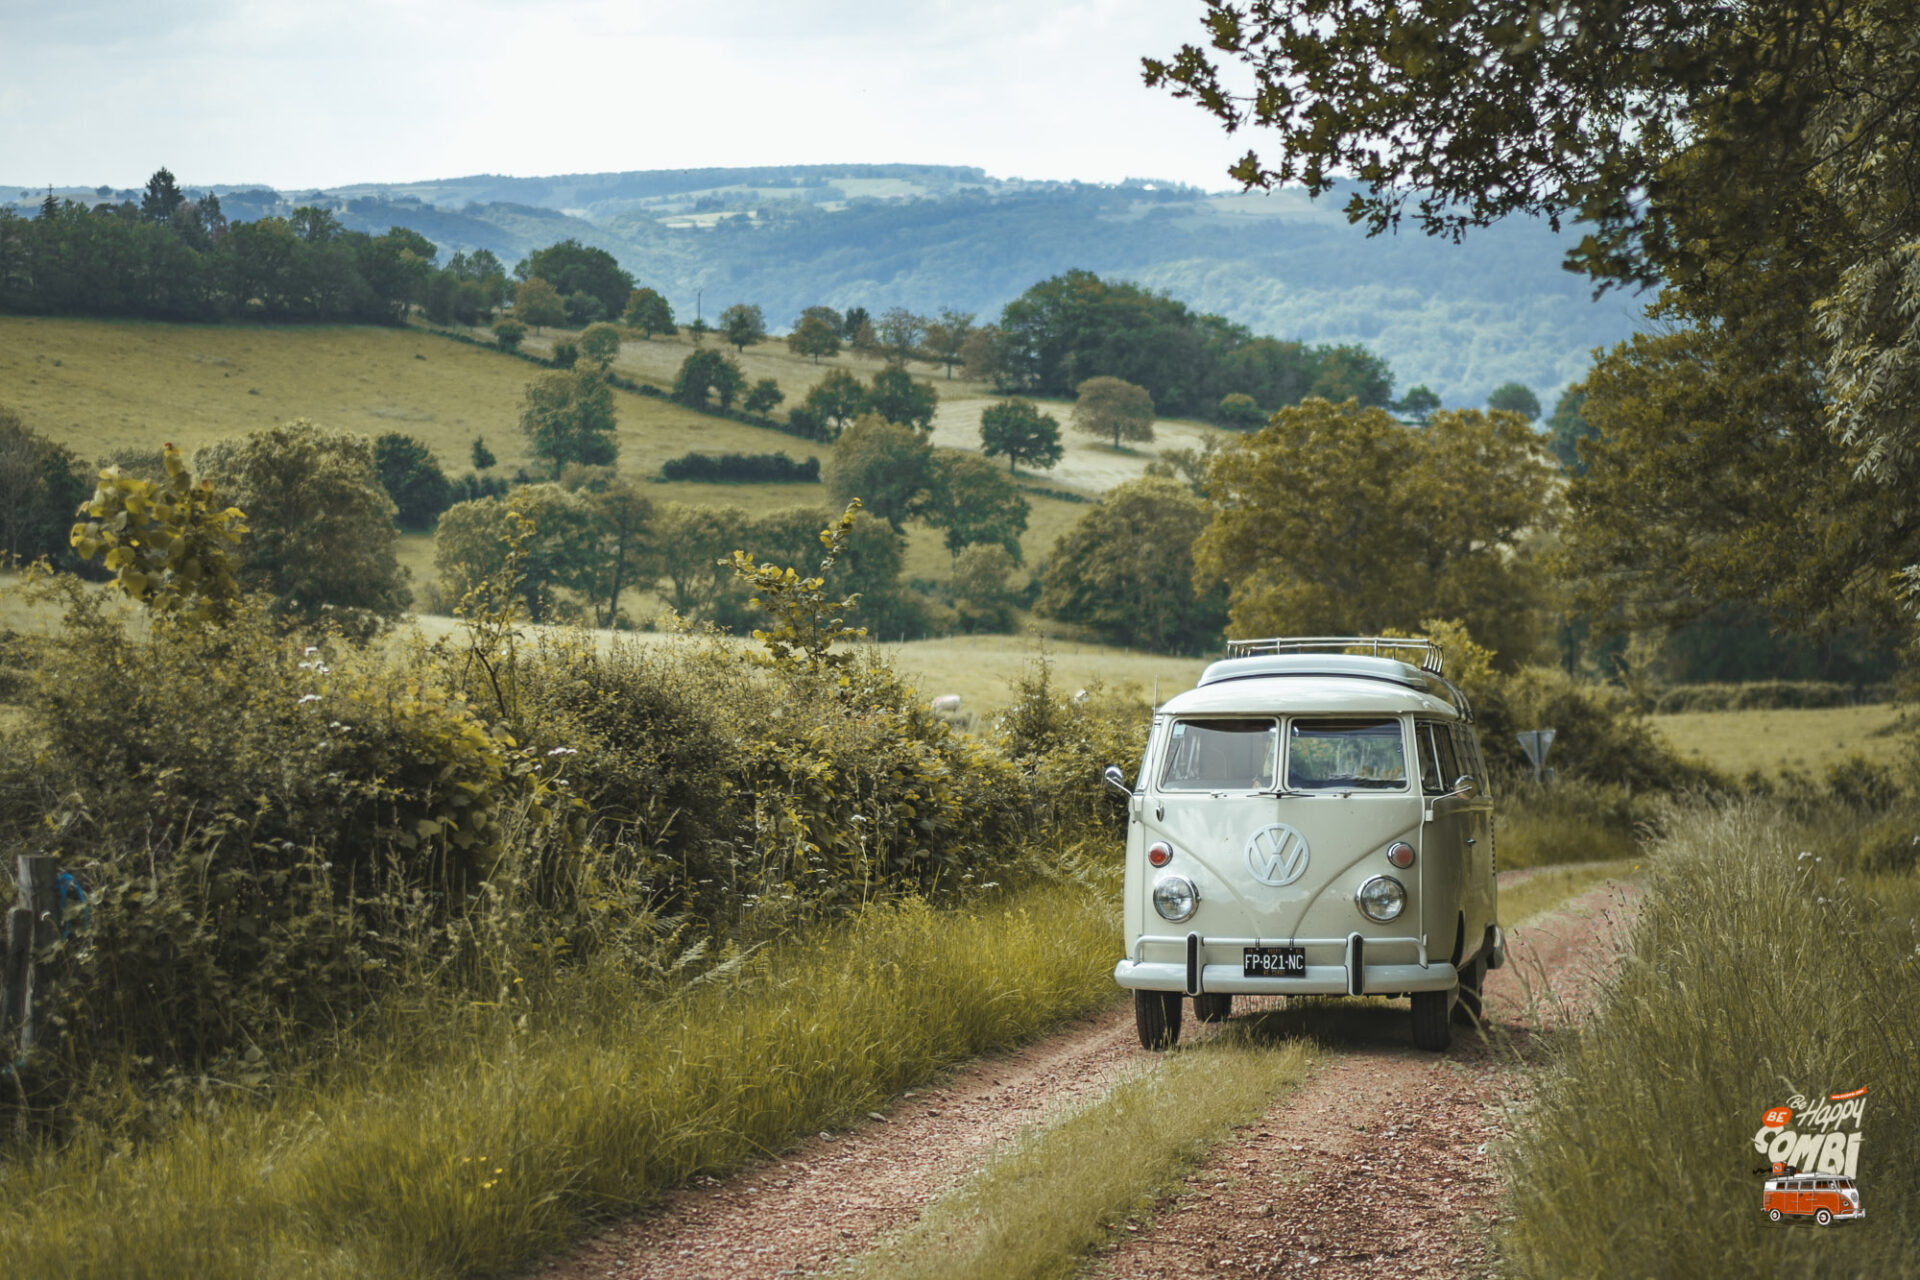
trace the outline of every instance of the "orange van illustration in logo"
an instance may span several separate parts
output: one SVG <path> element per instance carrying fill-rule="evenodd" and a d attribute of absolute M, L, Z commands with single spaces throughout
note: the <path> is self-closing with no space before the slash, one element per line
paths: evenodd
<path fill-rule="evenodd" d="M 1795 1094 L 1789 1106 L 1769 1107 L 1753 1140 L 1755 1150 L 1771 1158 L 1763 1191 L 1762 1212 L 1770 1222 L 1779 1223 L 1789 1219 L 1809 1219 L 1821 1226 L 1864 1218 L 1859 1187 L 1855 1180 L 1861 1141 L 1860 1129 L 1867 1092 L 1865 1088 L 1811 1100 Z M 1842 1131 L 1850 1121 L 1852 1133 Z M 1790 1127 L 1798 1116 L 1799 1128 Z"/>

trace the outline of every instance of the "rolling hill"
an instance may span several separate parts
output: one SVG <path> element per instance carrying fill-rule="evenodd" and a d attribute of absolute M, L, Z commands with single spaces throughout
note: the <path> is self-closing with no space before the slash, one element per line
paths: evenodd
<path fill-rule="evenodd" d="M 525 178 L 490 176 L 288 192 L 214 183 L 229 219 L 253 219 L 312 203 L 332 207 L 348 227 L 381 233 L 396 224 L 418 230 L 450 254 L 486 247 L 511 264 L 531 250 L 571 237 L 609 250 L 641 282 L 662 290 L 685 318 L 739 301 L 759 303 L 775 326 L 785 326 L 807 305 L 962 309 L 988 319 L 1033 283 L 1075 267 L 1148 285 L 1266 334 L 1315 342 L 1361 342 L 1390 360 L 1399 390 L 1424 382 L 1452 405 L 1478 405 L 1493 387 L 1510 380 L 1529 384 L 1546 400 L 1583 373 L 1593 347 L 1624 339 L 1639 311 L 1632 298 L 1591 299 L 1586 283 L 1559 265 L 1572 235 L 1513 218 L 1453 244 L 1412 233 L 1372 238 L 1343 219 L 1339 192 L 1314 202 L 1298 191 L 1229 195 L 1141 180 L 1112 186 L 994 179 L 977 169 L 910 164 L 632 172 Z M 43 193 L 0 185 L 17 206 L 31 206 Z M 55 192 L 88 201 L 123 195 L 104 188 Z"/>

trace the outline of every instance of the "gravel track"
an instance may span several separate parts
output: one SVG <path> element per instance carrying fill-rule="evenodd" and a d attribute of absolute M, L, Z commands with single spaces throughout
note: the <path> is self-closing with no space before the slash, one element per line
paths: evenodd
<path fill-rule="evenodd" d="M 1458 1027 L 1451 1052 L 1438 1056 L 1410 1048 L 1406 1003 L 1285 1008 L 1286 1001 L 1238 1002 L 1263 1035 L 1311 1034 L 1333 1051 L 1308 1082 L 1220 1146 L 1150 1220 L 1134 1222 L 1090 1264 L 1099 1277 L 1252 1276 L 1475 1276 L 1488 1274 L 1499 1183 L 1488 1155 L 1525 1080 L 1510 1064 L 1536 1056 L 1541 1038 L 1583 1014 L 1598 978 L 1616 958 L 1635 894 L 1609 883 L 1512 932 L 1508 967 L 1488 976 L 1489 1038 Z M 614 1225 L 529 1271 L 530 1276 L 635 1280 L 742 1280 L 821 1274 L 908 1223 L 1027 1126 L 1091 1101 L 1127 1072 L 1152 1064 L 1135 1039 L 1130 1007 L 1083 1020 L 1014 1054 L 977 1060 L 944 1081 L 907 1093 L 852 1132 L 821 1134 L 734 1177 L 677 1191 L 644 1217 Z"/>

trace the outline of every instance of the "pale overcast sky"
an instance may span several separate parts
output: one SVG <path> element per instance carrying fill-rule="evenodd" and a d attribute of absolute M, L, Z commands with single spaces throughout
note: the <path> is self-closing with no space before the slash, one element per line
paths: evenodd
<path fill-rule="evenodd" d="M 233 0 L 0 0 L 0 182 L 138 186 L 163 163 L 186 185 L 249 182 L 299 188 L 497 173 L 517 175 L 761 164 L 908 162 L 977 165 L 995 176 L 1103 181 L 1149 176 L 1227 190 L 1226 166 L 1245 148 L 1196 107 L 1142 86 L 1138 61 L 1202 39 L 1199 0 L 716 0 L 665 4 L 655 0 L 337 0 L 330 4 Z"/>

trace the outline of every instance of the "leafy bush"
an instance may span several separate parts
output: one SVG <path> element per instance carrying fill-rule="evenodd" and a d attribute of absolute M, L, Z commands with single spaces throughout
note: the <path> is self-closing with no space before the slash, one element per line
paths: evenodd
<path fill-rule="evenodd" d="M 366 653 L 287 646 L 257 601 L 246 603 L 219 629 L 155 617 L 143 636 L 131 634 L 85 590 L 64 579 L 66 614 L 61 643 L 40 650 L 23 696 L 27 724 L 0 755 L 8 827 L 21 851 L 52 853 L 88 889 L 91 921 L 57 963 L 56 1055 L 71 1082 L 97 1062 L 122 1056 L 196 1070 L 285 1024 L 320 1029 L 348 1016 L 406 967 L 409 957 L 459 958 L 460 948 L 446 927 L 507 856 L 552 844 L 577 848 L 585 823 L 551 778 L 553 768 L 473 713 L 462 696 Z M 64 1072 L 51 1066 L 33 1076 L 36 1089 L 58 1088 Z"/>
<path fill-rule="evenodd" d="M 661 468 L 662 477 L 669 481 L 690 481 L 756 483 L 818 482 L 820 476 L 820 463 L 818 457 L 810 457 L 801 463 L 781 453 L 743 454 L 738 453 L 714 454 L 692 452 L 664 462 Z"/>
<path fill-rule="evenodd" d="M 1103 782 L 1104 767 L 1118 764 L 1131 779 L 1144 756 L 1152 717 L 1137 686 L 1127 685 L 1111 691 L 1098 684 L 1063 698 L 1054 688 L 1051 660 L 1043 654 L 1029 662 L 1013 686 L 1014 700 L 1002 714 L 998 727 L 1000 747 L 1025 776 L 1037 822 L 1069 829 L 1094 829 L 1116 836 L 1125 830 L 1126 809 Z"/>

